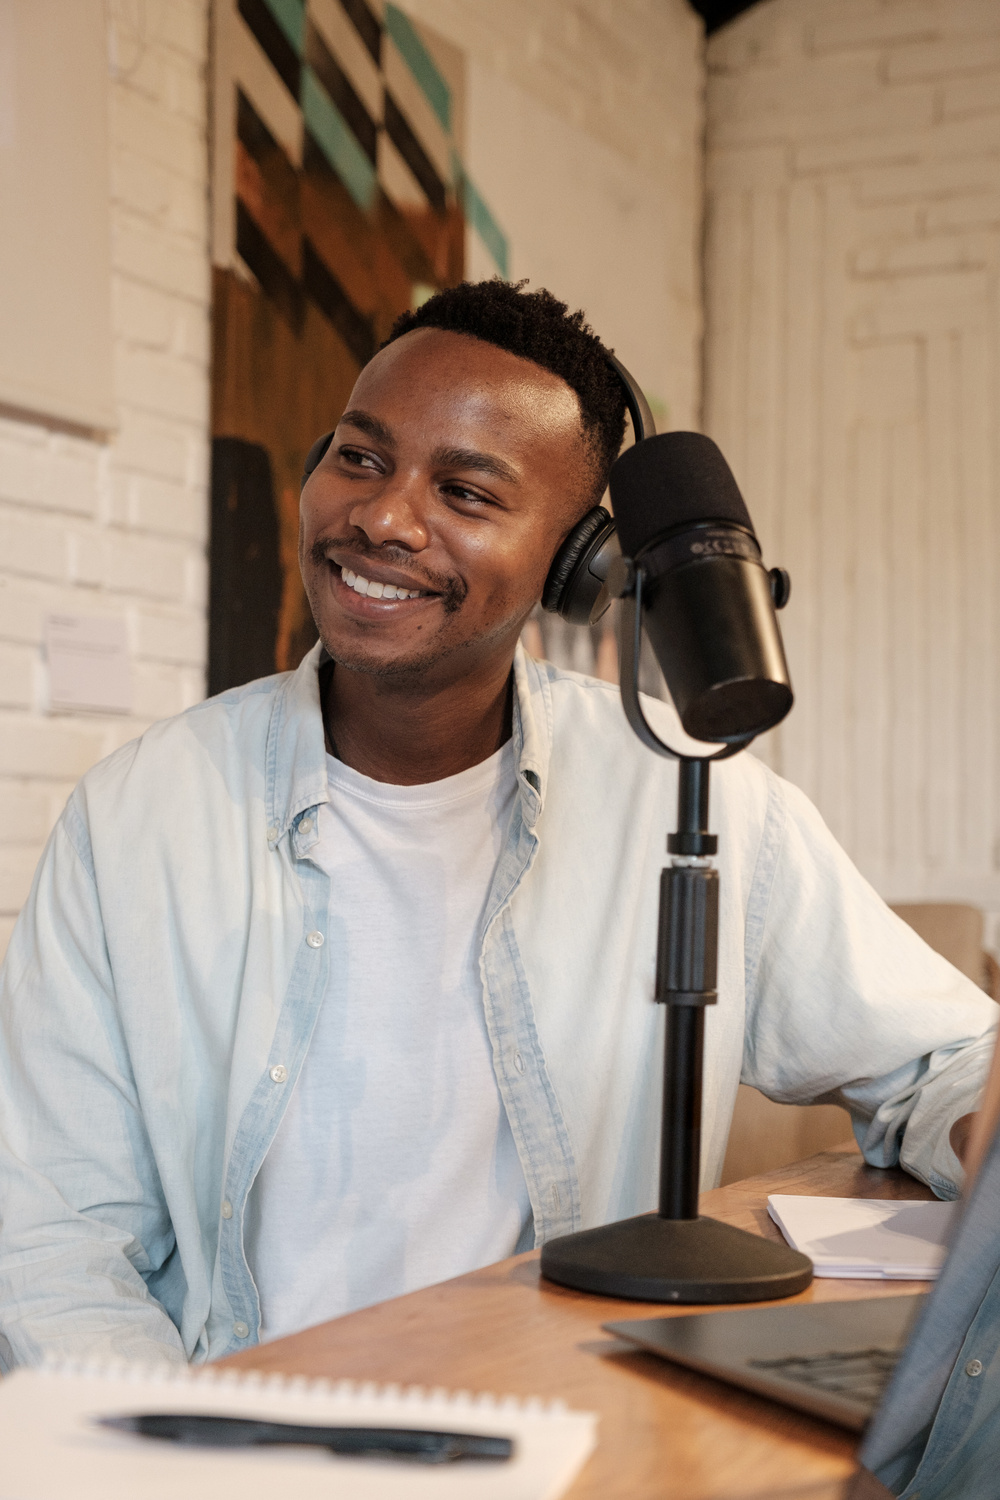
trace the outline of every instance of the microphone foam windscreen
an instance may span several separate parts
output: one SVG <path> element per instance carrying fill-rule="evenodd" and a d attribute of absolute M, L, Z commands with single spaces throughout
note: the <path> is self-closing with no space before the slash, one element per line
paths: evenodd
<path fill-rule="evenodd" d="M 753 531 L 752 522 L 733 475 L 718 446 L 707 435 L 691 432 L 671 432 L 649 438 L 627 449 L 612 466 L 609 484 L 614 514 L 623 555 L 631 557 L 668 530 L 682 524 L 709 521 L 731 522 Z"/>

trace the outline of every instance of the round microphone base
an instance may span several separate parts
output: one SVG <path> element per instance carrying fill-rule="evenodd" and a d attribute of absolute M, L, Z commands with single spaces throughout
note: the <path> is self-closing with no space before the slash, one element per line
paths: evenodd
<path fill-rule="evenodd" d="M 652 1213 L 547 1241 L 541 1252 L 541 1274 L 555 1283 L 600 1296 L 636 1301 L 687 1304 L 717 1304 L 761 1301 L 788 1297 L 805 1289 L 813 1279 L 813 1266 L 809 1258 L 787 1246 L 714 1219 L 668 1220 Z"/>

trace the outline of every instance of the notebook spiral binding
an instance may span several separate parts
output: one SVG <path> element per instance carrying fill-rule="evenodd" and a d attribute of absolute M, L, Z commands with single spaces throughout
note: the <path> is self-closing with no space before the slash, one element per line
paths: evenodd
<path fill-rule="evenodd" d="M 401 1401 L 421 1408 L 432 1405 L 458 1411 L 516 1413 L 526 1416 L 552 1416 L 567 1413 L 567 1403 L 558 1397 L 551 1400 L 459 1391 L 451 1392 L 441 1387 L 405 1386 L 364 1381 L 236 1370 L 214 1366 L 189 1367 L 164 1362 L 147 1362 L 71 1359 L 46 1360 L 38 1367 L 39 1373 L 53 1377 L 120 1380 L 132 1384 L 172 1386 L 185 1385 L 216 1390 L 237 1389 L 327 1402 L 332 1398 L 379 1401 Z"/>

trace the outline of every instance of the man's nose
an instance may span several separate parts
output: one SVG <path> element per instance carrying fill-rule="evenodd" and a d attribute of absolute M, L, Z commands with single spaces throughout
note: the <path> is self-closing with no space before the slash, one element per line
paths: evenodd
<path fill-rule="evenodd" d="M 396 543 L 414 552 L 422 551 L 429 543 L 429 530 L 426 519 L 423 487 L 418 476 L 397 474 L 389 477 L 377 494 L 356 503 L 351 510 L 349 519 L 352 525 L 363 531 L 373 545 L 380 546 Z"/>

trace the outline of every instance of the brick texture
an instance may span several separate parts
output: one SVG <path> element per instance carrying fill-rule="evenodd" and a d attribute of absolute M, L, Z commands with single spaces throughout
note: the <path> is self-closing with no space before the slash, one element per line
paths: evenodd
<path fill-rule="evenodd" d="M 771 561 L 790 567 L 794 586 L 784 625 L 798 704 L 765 749 L 774 764 L 809 793 L 862 869 L 889 900 L 958 900 L 985 908 L 991 942 L 1000 940 L 1000 695 L 995 667 L 1000 653 L 1000 469 L 996 444 L 1000 399 L 1000 8 L 983 0 L 764 0 L 711 39 L 708 46 L 705 424 L 732 458 Z"/>
<path fill-rule="evenodd" d="M 107 443 L 0 417 L 0 852 L 0 955 L 4 949 L 42 846 L 74 782 L 93 762 L 158 718 L 181 710 L 204 694 L 209 310 L 207 115 L 208 0 L 172 0 L 156 9 L 156 26 L 141 25 L 143 7 L 111 4 L 109 11 L 114 342 L 119 427 Z M 127 622 L 135 682 L 134 714 L 128 718 L 46 713 L 43 629 L 48 612 L 120 616 Z"/>
<path fill-rule="evenodd" d="M 464 51 L 468 67 L 466 146 L 471 173 L 511 241 L 511 275 L 549 288 L 585 310 L 597 331 L 615 348 L 649 394 L 660 426 L 689 427 L 697 422 L 700 400 L 701 281 L 698 242 L 702 203 L 703 27 L 687 0 L 505 0 L 407 0 L 404 8 Z M 492 275 L 492 265 L 472 263 L 472 274 Z"/>

